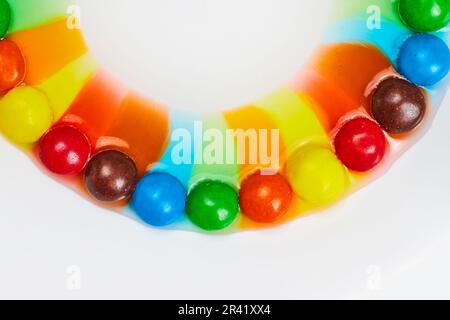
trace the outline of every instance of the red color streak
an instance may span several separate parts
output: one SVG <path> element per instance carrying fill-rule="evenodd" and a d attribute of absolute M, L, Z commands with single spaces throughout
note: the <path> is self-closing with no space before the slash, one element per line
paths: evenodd
<path fill-rule="evenodd" d="M 130 155 L 135 161 L 140 174 L 143 175 L 155 163 L 159 161 L 165 150 L 169 134 L 169 118 L 168 111 L 164 108 L 134 93 L 130 93 L 123 101 L 114 122 L 108 131 L 106 136 L 126 142 L 128 146 L 124 151 Z"/>
<path fill-rule="evenodd" d="M 95 146 L 98 140 L 101 136 L 105 135 L 113 123 L 118 114 L 121 105 L 128 92 L 128 90 L 122 86 L 109 75 L 100 70 L 86 85 L 80 92 L 75 100 L 66 112 L 60 122 L 67 124 L 71 124 L 77 127 L 87 135 L 92 145 Z"/>
<path fill-rule="evenodd" d="M 369 85 L 376 77 L 380 73 L 392 66 L 389 59 L 380 51 L 375 47 L 370 45 L 356 44 L 338 44 L 324 47 L 318 53 L 310 66 L 308 74 L 302 73 L 293 85 L 296 90 L 305 92 L 311 96 L 320 106 L 322 110 L 316 110 L 326 130 L 330 131 L 345 114 L 367 104 L 368 100 L 366 91 Z"/>

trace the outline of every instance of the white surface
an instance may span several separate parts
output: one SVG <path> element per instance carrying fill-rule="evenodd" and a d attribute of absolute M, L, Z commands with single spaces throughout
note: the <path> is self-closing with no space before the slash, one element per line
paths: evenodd
<path fill-rule="evenodd" d="M 45 176 L 20 152 L 0 137 L 0 298 L 176 298 L 183 299 L 206 298 L 407 298 L 450 298 L 450 236 L 450 150 L 448 146 L 450 109 L 448 98 L 428 135 L 399 161 L 385 177 L 349 198 L 345 202 L 321 215 L 310 217 L 276 229 L 238 234 L 222 237 L 211 237 L 200 234 L 149 229 L 133 221 L 92 205 Z"/>
<path fill-rule="evenodd" d="M 1 198 L 0 221 L 0 298 L 291 298 L 450 298 L 450 250 L 450 202 L 449 197 L 450 151 L 448 147 L 450 103 L 448 98 L 431 130 L 422 141 L 403 157 L 385 177 L 351 197 L 339 206 L 323 214 L 298 221 L 278 229 L 237 234 L 224 237 L 210 237 L 199 234 L 148 229 L 130 220 L 96 207 L 46 177 L 33 166 L 28 159 L 1 138 L 0 143 L 0 194 Z M 71 265 L 81 269 L 81 290 L 68 290 L 67 285 Z"/>
<path fill-rule="evenodd" d="M 173 108 L 187 110 L 214 110 L 238 107 L 250 103 L 283 85 L 294 76 L 318 43 L 329 19 L 330 0 L 300 1 L 294 0 L 149 0 L 77 0 L 81 8 L 81 25 L 90 48 L 107 69 L 132 88 Z"/>

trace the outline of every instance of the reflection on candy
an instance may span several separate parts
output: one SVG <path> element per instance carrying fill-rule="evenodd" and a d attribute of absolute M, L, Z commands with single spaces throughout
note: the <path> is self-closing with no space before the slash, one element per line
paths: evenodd
<path fill-rule="evenodd" d="M 4 37 L 8 30 L 10 25 L 11 15 L 11 10 L 9 4 L 7 0 L 0 0 L 0 40 Z"/>
<path fill-rule="evenodd" d="M 33 143 L 39 140 L 42 135 L 46 132 L 51 125 L 53 118 L 53 114 L 46 95 L 40 91 L 32 87 L 19 87 L 12 90 L 1 99 L 0 104 L 0 128 L 7 137 L 14 142 L 22 144 Z"/>
<path fill-rule="evenodd" d="M 388 133 L 395 134 L 407 133 L 417 127 L 424 117 L 426 109 L 426 101 L 420 89 L 416 86 L 405 80 L 397 78 L 390 78 L 380 83 L 373 96 L 372 103 L 372 111 L 373 115 L 377 121 Z"/>
<path fill-rule="evenodd" d="M 413 30 L 419 32 L 431 32 L 439 30 L 447 26 L 450 21 L 450 1 L 446 0 L 400 0 L 399 5 L 399 11 L 402 18 L 407 25 Z"/>
<path fill-rule="evenodd" d="M 324 147 L 308 146 L 300 149 L 288 160 L 287 167 L 288 179 L 294 191 L 299 197 L 305 201 L 313 204 L 322 205 L 328 204 L 340 198 L 345 192 L 349 184 L 349 177 L 347 172 L 335 155 L 332 151 Z"/>
<path fill-rule="evenodd" d="M 143 221 L 153 226 L 160 227 L 167 226 L 181 219 L 184 214 L 186 199 L 186 192 L 184 187 L 174 176 L 164 173 L 150 173 L 139 182 L 133 195 L 131 202 L 132 207 Z"/>
<path fill-rule="evenodd" d="M 24 58 L 20 50 L 16 44 L 8 40 L 0 40 L 0 94 L 15 87 L 20 84 L 23 80 L 25 76 L 25 63 Z"/>
<path fill-rule="evenodd" d="M 450 52 L 445 42 L 436 36 L 428 34 L 419 34 L 411 37 L 405 41 L 400 50 L 397 63 L 398 65 L 399 72 L 412 82 L 421 86 L 431 86 L 436 84 L 446 76 L 450 68 Z"/>
<path fill-rule="evenodd" d="M 218 181 L 208 180 L 200 183 L 193 188 L 188 197 L 186 208 L 186 212 L 191 221 L 200 228 L 209 231 L 215 231 L 224 229 L 232 224 L 238 216 L 239 208 L 239 204 L 238 195 L 234 189 L 227 184 Z"/>
<path fill-rule="evenodd" d="M 42 162 L 48 170 L 56 174 L 63 175 L 72 175 L 80 173 L 84 168 L 89 158 L 91 150 L 90 144 L 86 136 L 75 128 L 68 126 L 63 126 L 59 127 L 56 127 L 47 132 L 44 137 L 40 140 L 39 149 L 39 155 Z"/>
<path fill-rule="evenodd" d="M 88 162 L 85 172 L 85 184 L 88 191 L 96 200 L 104 202 L 117 202 L 128 198 L 135 188 L 138 178 L 137 168 L 133 160 L 123 153 L 115 150 L 107 150 L 97 154 Z"/>
<path fill-rule="evenodd" d="M 354 171 L 365 172 L 370 170 L 380 163 L 384 156 L 386 148 L 386 139 L 382 130 L 377 124 L 370 120 L 363 118 L 357 118 L 346 123 L 340 130 L 336 136 L 334 142 L 337 156 L 349 169 Z"/>
<path fill-rule="evenodd" d="M 278 174 L 272 175 L 263 175 L 259 170 L 245 179 L 241 186 L 239 194 L 240 207 L 243 213 L 248 217 L 254 221 L 262 223 L 271 223 L 276 221 L 284 215 L 289 210 L 293 196 L 292 190 L 289 184 L 282 175 Z"/>

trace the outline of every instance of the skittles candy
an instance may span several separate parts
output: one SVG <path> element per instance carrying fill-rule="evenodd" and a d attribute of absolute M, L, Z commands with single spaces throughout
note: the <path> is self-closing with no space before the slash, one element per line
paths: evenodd
<path fill-rule="evenodd" d="M 180 220 L 184 215 L 186 199 L 186 191 L 183 185 L 174 176 L 164 173 L 155 172 L 149 174 L 142 178 L 137 186 L 130 204 L 140 219 L 150 225 L 157 227 L 162 227 L 170 225 Z"/>
<path fill-rule="evenodd" d="M 84 175 L 84 179 L 86 187 L 91 196 L 95 199 L 102 202 L 116 202 L 124 200 L 130 197 L 138 181 L 138 174 L 136 166 L 133 160 L 128 156 L 122 152 L 114 150 L 106 150 L 95 155 L 88 163 Z"/>
<path fill-rule="evenodd" d="M 53 173 L 60 175 L 74 175 L 80 173 L 84 168 L 89 158 L 91 151 L 91 147 L 88 139 L 83 133 L 71 126 L 58 126 L 47 132 L 41 139 L 39 145 L 39 157 L 46 168 Z"/>
<path fill-rule="evenodd" d="M 47 96 L 41 91 L 32 87 L 18 87 L 8 92 L 0 101 L 0 130 L 12 141 L 19 144 L 29 144 L 38 141 L 51 125 L 53 120 L 53 113 Z"/>
<path fill-rule="evenodd" d="M 399 11 L 402 18 L 407 25 L 413 30 L 417 32 L 433 32 L 441 29 L 448 25 L 450 21 L 450 1 L 446 0 L 399 0 Z"/>
<path fill-rule="evenodd" d="M 239 202 L 238 195 L 234 188 L 227 184 L 222 182 L 211 180 L 207 180 L 201 182 L 192 189 L 187 199 L 186 212 L 190 220 L 197 226 L 206 231 L 215 231 L 222 230 L 231 225 L 237 218 L 239 211 Z"/>
<path fill-rule="evenodd" d="M 263 223 L 271 223 L 276 221 L 286 214 L 290 207 L 293 197 L 293 193 L 289 184 L 281 174 L 269 175 L 264 175 L 260 170 L 245 179 L 241 186 L 239 194 L 240 206 L 243 213 L 248 217 L 256 222 Z"/>
<path fill-rule="evenodd" d="M 448 47 L 444 41 L 434 35 L 428 34 L 420 34 L 412 36 L 405 41 L 401 47 L 397 61 L 398 65 L 398 71 L 410 81 L 417 85 L 426 87 L 435 85 L 443 79 L 448 74 L 450 67 L 450 52 Z"/>
<path fill-rule="evenodd" d="M 324 39 L 311 61 L 299 61 L 299 55 L 288 48 L 296 48 L 305 53 L 307 43 L 296 36 L 286 40 L 293 46 L 282 48 L 280 38 L 268 45 L 273 51 L 257 52 L 254 61 L 262 63 L 260 67 L 243 68 L 247 75 L 255 77 L 256 83 L 266 86 L 266 81 L 278 81 L 289 61 L 283 61 L 279 71 L 268 67 L 266 58 L 273 58 L 271 53 L 281 53 L 295 65 L 304 65 L 303 70 L 292 70 L 293 80 L 260 100 L 256 95 L 242 107 L 199 115 L 197 110 L 172 110 L 149 98 L 153 92 L 137 92 L 102 67 L 111 64 L 97 60 L 88 28 L 98 29 L 96 19 L 79 29 L 74 18 L 67 25 L 65 1 L 0 0 L 0 130 L 9 140 L 42 164 L 54 176 L 86 195 L 97 204 L 135 218 L 146 225 L 221 233 L 275 226 L 334 204 L 351 191 L 363 187 L 368 179 L 381 174 L 418 139 L 426 127 L 424 122 L 433 118 L 448 89 L 448 81 L 444 81 L 450 70 L 449 30 L 450 0 L 334 0 L 323 22 Z M 182 73 L 195 84 L 200 73 L 188 63 L 187 69 L 173 70 L 169 88 L 149 87 L 176 95 L 192 92 L 172 81 Z M 136 50 L 125 50 L 132 53 L 131 64 L 118 63 L 118 67 L 127 71 L 145 70 L 144 60 L 135 59 Z M 184 53 L 176 48 L 155 55 L 177 59 Z M 111 39 L 121 41 L 126 49 L 132 48 L 129 39 L 125 36 Z M 287 7 L 289 12 L 302 13 L 302 1 L 296 1 L 297 10 Z M 117 61 L 117 52 L 103 47 L 105 53 Z M 289 25 L 287 35 L 305 30 Z M 223 93 L 234 95 L 229 85 L 222 85 Z M 156 38 L 164 42 L 179 45 L 176 39 Z M 207 83 L 198 88 L 201 95 L 210 88 Z M 323 16 L 323 9 L 316 7 L 310 12 Z M 209 82 L 225 79 L 223 72 Z M 238 54 L 247 48 L 241 46 L 232 51 Z M 212 45 L 207 41 L 198 41 L 196 45 Z M 310 30 L 320 31 L 318 25 L 312 24 Z M 276 173 L 265 171 L 269 164 Z M 328 15 L 330 28 L 325 30 Z M 200 55 L 205 53 L 205 48 L 199 48 Z M 294 21 L 307 21 L 294 16 Z M 315 42 L 317 37 L 306 37 Z"/>
<path fill-rule="evenodd" d="M 381 162 L 385 154 L 387 142 L 383 132 L 379 126 L 371 120 L 364 118 L 358 118 L 349 121 L 343 126 L 335 137 L 334 144 L 337 156 L 347 168 L 354 171 L 363 172 L 371 170 Z"/>
<path fill-rule="evenodd" d="M 9 28 L 11 19 L 11 9 L 9 4 L 7 0 L 0 0 L 0 39 L 3 39 L 7 32 Z"/>
<path fill-rule="evenodd" d="M 349 177 L 347 172 L 336 156 L 330 149 L 319 146 L 308 146 L 300 149 L 289 158 L 287 165 L 288 178 L 295 193 L 303 200 L 319 206 L 325 205 L 337 200 L 345 194 L 349 184 Z"/>
<path fill-rule="evenodd" d="M 5 39 L 0 41 L 0 94 L 17 86 L 23 82 L 25 75 L 25 63 L 24 58 L 19 48 L 15 43 Z"/>
<path fill-rule="evenodd" d="M 426 103 L 425 98 L 420 89 L 416 86 L 405 80 L 397 78 L 391 78 L 381 82 L 376 89 L 372 99 L 372 114 L 384 130 L 391 134 L 400 134 L 410 132 L 420 124 L 426 112 Z"/>

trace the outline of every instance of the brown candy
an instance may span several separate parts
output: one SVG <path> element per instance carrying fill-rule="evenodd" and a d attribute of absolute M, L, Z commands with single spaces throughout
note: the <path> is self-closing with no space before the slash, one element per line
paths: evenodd
<path fill-rule="evenodd" d="M 426 110 L 426 101 L 420 89 L 413 84 L 405 80 L 398 78 L 390 78 L 381 82 L 375 91 L 372 100 L 372 114 L 377 121 L 384 130 L 391 134 L 400 134 L 410 132 L 420 124 L 424 117 Z"/>
<path fill-rule="evenodd" d="M 138 174 L 136 166 L 133 160 L 125 154 L 121 152 L 113 150 L 108 150 L 99 153 L 92 158 L 87 165 L 85 173 L 85 184 L 88 191 L 93 197 L 99 201 L 106 202 L 115 202 L 127 199 L 134 190 L 138 179 Z"/>

